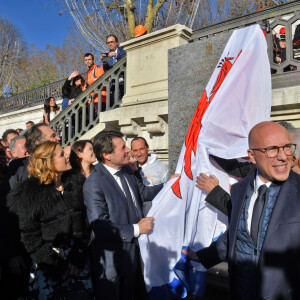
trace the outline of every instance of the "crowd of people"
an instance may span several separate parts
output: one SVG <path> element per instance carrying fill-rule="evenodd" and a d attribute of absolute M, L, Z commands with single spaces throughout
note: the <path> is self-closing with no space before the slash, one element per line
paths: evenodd
<path fill-rule="evenodd" d="M 44 102 L 44 109 L 41 118 L 41 122 L 44 122 L 48 124 L 62 111 L 72 104 L 77 97 L 90 86 L 107 71 L 111 69 L 126 53 L 124 49 L 119 46 L 118 38 L 114 35 L 109 35 L 106 39 L 106 43 L 108 47 L 108 51 L 100 54 L 102 66 L 96 64 L 94 56 L 91 52 L 84 55 L 84 63 L 88 70 L 85 78 L 75 69 L 65 81 L 61 89 L 61 93 L 57 93 L 57 91 L 52 91 L 51 95 Z M 90 93 L 88 101 L 87 111 L 89 111 L 89 106 L 93 101 L 93 106 L 92 110 L 96 113 L 99 111 L 98 106 L 98 99 L 100 96 L 100 110 L 105 111 L 106 107 L 107 93 L 105 88 L 103 88 L 99 97 L 98 94 Z M 119 95 L 117 99 L 121 100 L 124 94 L 124 75 L 121 73 L 119 81 L 117 94 L 115 90 L 116 83 L 113 80 L 110 85 L 110 103 L 108 104 L 111 108 L 115 100 L 115 94 Z M 56 102 L 56 94 L 61 94 L 63 99 L 61 106 L 60 108 Z M 14 129 L 19 133 L 24 129 L 18 128 Z"/>
<path fill-rule="evenodd" d="M 143 204 L 151 201 L 169 179 L 168 166 L 151 153 L 147 140 L 142 137 L 135 137 L 128 148 L 121 132 L 104 130 L 98 133 L 93 140 L 79 140 L 62 149 L 60 139 L 47 123 L 30 124 L 24 135 L 20 135 L 14 130 L 7 130 L 2 136 L 0 152 L 1 223 L 1 295 L 11 295 L 6 299 L 70 299 L 76 296 L 80 299 L 147 299 L 137 238 L 152 231 L 155 220 L 150 216 L 145 217 L 150 207 Z M 300 171 L 299 148 L 300 131 L 287 123 L 261 122 L 249 132 L 249 163 L 212 157 L 222 169 L 236 177 L 245 178 L 231 188 L 231 196 L 221 188 L 216 177 L 208 174 L 198 174 L 196 186 L 208 193 L 206 201 L 229 217 L 229 230 L 209 247 L 196 252 L 192 249 L 184 252 L 191 259 L 201 263 L 208 268 L 224 260 L 229 259 L 230 292 L 233 299 L 258 299 L 265 295 L 285 295 L 289 288 L 299 284 L 300 269 L 298 265 L 300 245 L 297 238 L 299 214 L 298 208 Z M 257 217 L 256 198 L 260 193 L 260 186 L 264 186 L 264 200 Z M 270 274 L 273 264 L 283 264 L 283 270 Z M 274 251 L 274 256 L 267 263 L 264 256 L 266 251 Z M 268 226 L 274 231 L 270 240 Z M 285 272 L 291 272 L 292 278 L 284 276 Z M 273 286 L 273 279 L 277 284 Z"/>
<path fill-rule="evenodd" d="M 106 41 L 108 47 L 108 51 L 104 53 L 101 53 L 100 58 L 103 66 L 95 64 L 94 54 L 90 53 L 86 53 L 84 56 L 84 63 L 88 70 L 85 79 L 77 70 L 73 71 L 62 86 L 61 93 L 63 100 L 60 107 L 58 106 L 54 95 L 52 95 L 44 101 L 44 109 L 40 121 L 48 124 L 61 112 L 69 106 L 71 106 L 75 99 L 107 71 L 111 69 L 126 53 L 123 48 L 119 46 L 118 38 L 114 35 L 108 35 Z M 105 111 L 106 107 L 107 95 L 106 88 L 103 88 L 100 96 L 96 93 L 91 92 L 88 97 L 86 108 L 86 122 L 89 122 L 91 112 L 93 112 L 94 117 L 99 111 Z M 118 90 L 116 94 L 115 88 L 116 84 L 113 80 L 110 85 L 109 99 L 110 99 L 109 107 L 112 107 L 115 101 L 115 94 L 118 95 L 118 99 L 121 100 L 124 94 L 124 77 L 122 73 L 119 79 Z M 24 135 L 30 126 L 34 124 L 32 121 L 27 121 L 25 129 L 19 128 L 14 130 L 19 134 Z M 72 127 L 71 134 L 74 135 L 75 129 L 75 114 L 72 117 Z M 79 113 L 79 132 L 82 125 L 82 109 Z M 68 131 L 66 131 L 66 137 L 68 140 Z M 100 104 L 98 104 L 98 98 L 100 98 Z"/>
<path fill-rule="evenodd" d="M 77 294 L 83 299 L 133 299 L 136 287 L 142 287 L 137 289 L 136 299 L 147 299 L 139 259 L 137 240 L 138 236 L 152 231 L 153 217 L 143 218 L 142 201 L 151 201 L 168 179 L 168 167 L 153 154 L 149 154 L 149 145 L 143 137 L 136 137 L 132 143 L 133 163 L 129 164 L 129 149 L 125 144 L 122 133 L 113 131 L 102 131 L 92 140 L 79 140 L 63 149 L 60 145 L 60 139 L 47 123 L 28 125 L 29 129 L 22 135 L 11 129 L 4 132 L 0 149 L 1 171 L 0 177 L 1 199 L 1 278 L 0 282 L 1 295 L 9 295 L 7 299 L 58 299 L 65 297 L 69 299 Z M 11 149 L 11 155 L 7 155 L 7 149 Z M 104 291 L 108 295 L 103 298 Z M 126 296 L 121 295 L 126 290 Z M 23 142 L 18 146 L 19 141 Z"/>
<path fill-rule="evenodd" d="M 35 124 L 29 120 L 24 130 L 7 129 L 3 134 L 0 147 L 0 197 L 1 201 L 0 262 L 0 295 L 9 299 L 72 299 L 139 300 L 148 299 L 143 276 L 138 237 L 152 232 L 155 221 L 148 213 L 151 206 L 151 202 L 167 181 L 180 175 L 170 175 L 168 166 L 159 160 L 155 154 L 150 154 L 150 148 L 146 139 L 139 136 L 132 140 L 129 148 L 121 132 L 108 130 L 101 131 L 91 140 L 78 140 L 62 149 L 60 138 L 48 125 L 59 111 L 54 98 L 50 97 L 46 100 L 42 123 Z M 287 123 L 262 122 L 254 126 L 249 133 L 249 162 L 242 163 L 237 160 L 227 160 L 212 156 L 219 166 L 228 173 L 242 179 L 232 187 L 230 195 L 221 188 L 216 177 L 209 174 L 199 174 L 194 185 L 207 193 L 206 201 L 228 217 L 229 229 L 207 248 L 197 251 L 191 249 L 182 251 L 188 258 L 209 268 L 222 261 L 228 261 L 231 299 L 300 299 L 299 283 L 300 275 L 300 242 L 298 238 L 300 217 L 299 203 L 300 195 L 300 131 Z M 85 64 L 90 69 L 85 79 L 75 70 L 67 79 L 63 88 L 63 109 L 72 104 L 75 98 L 116 63 L 126 53 L 118 45 L 118 38 L 111 34 L 107 39 L 108 53 L 102 55 L 103 67 L 97 66 L 91 53 L 85 54 Z M 105 108 L 105 93 L 94 98 L 94 103 L 100 101 Z M 120 78 L 118 95 L 122 95 L 122 78 Z"/>

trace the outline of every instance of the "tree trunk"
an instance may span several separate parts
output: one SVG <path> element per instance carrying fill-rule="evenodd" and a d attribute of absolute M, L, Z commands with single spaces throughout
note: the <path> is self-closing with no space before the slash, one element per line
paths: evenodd
<path fill-rule="evenodd" d="M 134 11 L 135 7 L 133 1 L 131 0 L 126 0 L 126 9 L 127 13 L 128 25 L 129 35 L 130 39 L 134 38 L 135 24 L 135 20 Z"/>
<path fill-rule="evenodd" d="M 147 33 L 150 33 L 152 29 L 154 20 L 159 11 L 163 5 L 167 0 L 158 0 L 154 8 L 153 5 L 153 0 L 148 0 L 147 10 L 147 14 L 145 24 L 146 30 L 147 28 Z"/>

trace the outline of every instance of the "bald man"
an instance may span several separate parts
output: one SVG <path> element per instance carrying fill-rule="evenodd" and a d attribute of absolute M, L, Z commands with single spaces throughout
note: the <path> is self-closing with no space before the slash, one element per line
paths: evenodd
<path fill-rule="evenodd" d="M 300 291 L 299 287 L 300 277 L 300 176 L 291 170 L 295 148 L 286 129 L 279 124 L 271 122 L 262 122 L 253 127 L 249 134 L 249 145 L 248 154 L 252 163 L 256 165 L 257 171 L 252 173 L 243 180 L 232 186 L 231 190 L 232 208 L 229 229 L 215 242 L 208 247 L 197 252 L 191 249 L 188 253 L 184 251 L 191 260 L 201 262 L 207 269 L 220 262 L 227 259 L 229 264 L 229 271 L 230 295 L 231 299 L 300 299 Z"/>

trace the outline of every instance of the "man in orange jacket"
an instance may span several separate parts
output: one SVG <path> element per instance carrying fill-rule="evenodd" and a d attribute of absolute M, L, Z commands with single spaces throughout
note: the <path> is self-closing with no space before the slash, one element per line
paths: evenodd
<path fill-rule="evenodd" d="M 86 53 L 84 56 L 85 61 L 85 65 L 89 68 L 88 73 L 86 77 L 86 81 L 87 87 L 91 85 L 100 77 L 104 74 L 104 70 L 102 66 L 97 66 L 97 65 L 94 60 L 94 56 L 90 53 Z M 101 96 L 101 100 L 103 109 L 101 110 L 105 110 L 106 98 L 106 91 L 102 89 Z M 96 107 L 98 103 L 98 98 L 97 94 L 94 98 L 94 104 L 96 111 Z M 93 94 L 94 93 L 89 94 L 92 96 Z M 90 103 L 90 102 L 91 101 L 87 102 Z"/>

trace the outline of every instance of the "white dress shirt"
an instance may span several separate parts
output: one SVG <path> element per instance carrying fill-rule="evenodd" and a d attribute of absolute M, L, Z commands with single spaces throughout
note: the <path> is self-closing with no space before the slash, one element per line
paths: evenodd
<path fill-rule="evenodd" d="M 264 184 L 269 188 L 271 184 L 271 182 L 264 183 L 260 178 L 257 172 L 256 174 L 256 178 L 254 184 L 254 192 L 250 200 L 250 201 L 248 209 L 248 213 L 247 226 L 249 233 L 251 232 L 251 225 L 253 210 L 255 202 L 258 196 L 258 190 L 260 186 Z"/>
<path fill-rule="evenodd" d="M 102 165 L 106 168 L 116 181 L 123 192 L 126 198 L 126 196 L 125 192 L 123 189 L 120 178 L 118 175 L 114 175 L 120 170 L 115 169 L 104 164 Z M 130 185 L 127 180 L 125 176 L 124 177 L 125 179 L 129 188 L 131 195 L 132 198 L 134 203 L 134 206 L 137 207 L 137 201 L 132 190 Z M 135 237 L 139 237 L 140 233 L 139 226 L 138 224 L 133 224 L 134 230 L 134 235 Z"/>

